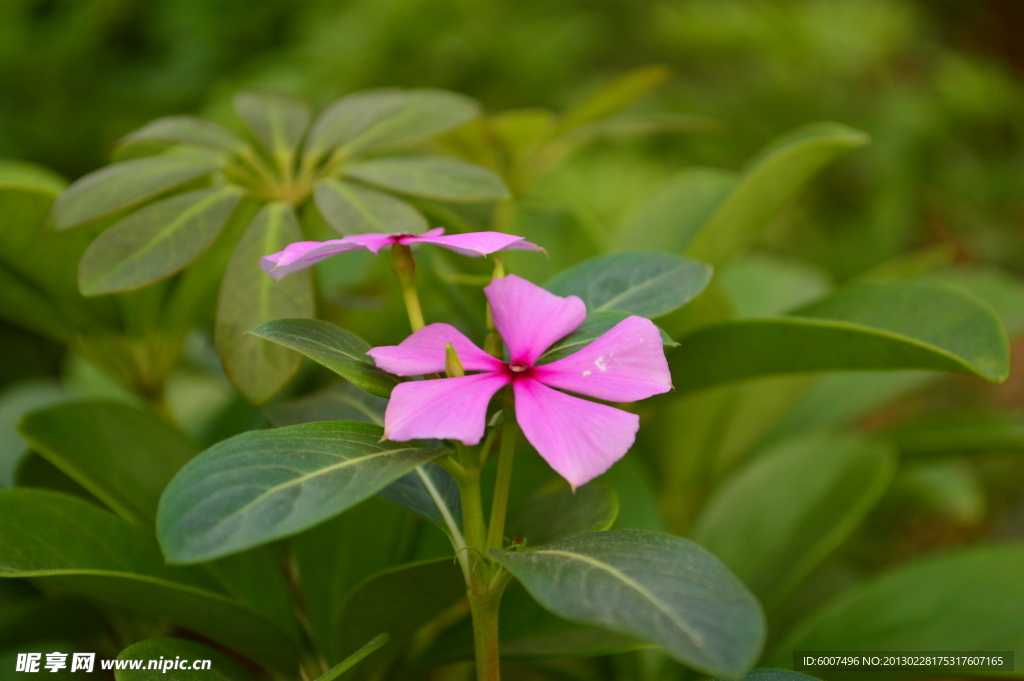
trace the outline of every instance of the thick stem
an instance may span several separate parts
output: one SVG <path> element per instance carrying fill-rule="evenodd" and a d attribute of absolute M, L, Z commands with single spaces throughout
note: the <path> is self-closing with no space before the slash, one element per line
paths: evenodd
<path fill-rule="evenodd" d="M 401 288 L 412 331 L 416 332 L 425 326 L 424 320 L 416 287 L 415 274 L 415 264 L 410 247 L 395 242 L 392 246 L 392 269 L 398 278 Z"/>
<path fill-rule="evenodd" d="M 498 549 L 502 548 L 505 522 L 515 449 L 519 430 L 515 417 L 514 404 L 514 395 L 510 386 L 505 389 L 503 397 L 503 421 L 496 482 L 488 528 L 487 547 Z"/>
<path fill-rule="evenodd" d="M 480 486 L 480 472 L 478 468 L 470 470 L 459 480 L 459 484 L 463 514 L 463 524 L 466 543 L 470 552 L 479 555 L 470 555 L 471 566 L 476 564 L 481 558 L 485 558 L 486 544 L 485 524 Z M 475 571 L 471 567 L 471 572 Z"/>
<path fill-rule="evenodd" d="M 484 594 L 478 597 L 470 596 L 470 602 L 473 627 L 477 677 L 477 681 L 500 681 L 500 657 L 498 633 L 500 593 L 496 595 Z"/>

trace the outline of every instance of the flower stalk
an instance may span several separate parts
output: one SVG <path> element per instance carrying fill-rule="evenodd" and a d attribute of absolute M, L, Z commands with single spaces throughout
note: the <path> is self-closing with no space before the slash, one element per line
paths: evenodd
<path fill-rule="evenodd" d="M 416 287 L 415 274 L 415 262 L 412 255 L 411 248 L 407 245 L 396 242 L 391 246 L 392 261 L 391 266 L 399 281 L 411 328 L 415 332 L 423 328 L 425 324 Z"/>
<path fill-rule="evenodd" d="M 503 392 L 503 421 L 495 489 L 492 504 L 487 539 L 487 548 L 501 549 L 503 545 L 504 529 L 512 472 L 514 455 L 518 437 L 519 428 L 515 418 L 514 405 L 514 395 L 510 386 Z"/>

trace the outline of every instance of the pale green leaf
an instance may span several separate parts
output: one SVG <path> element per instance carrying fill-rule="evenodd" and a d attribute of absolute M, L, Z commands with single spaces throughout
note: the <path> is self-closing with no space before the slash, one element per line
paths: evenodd
<path fill-rule="evenodd" d="M 137 670 L 125 669 L 114 670 L 115 681 L 252 681 L 253 677 L 234 660 L 220 652 L 198 643 L 181 639 L 159 638 L 141 641 L 122 650 L 117 656 L 117 660 L 142 660 L 142 668 Z M 210 668 L 191 669 L 193 663 L 199 663 L 201 668 L 205 666 L 203 661 L 209 661 Z M 189 668 L 179 669 L 172 666 L 180 662 L 184 667 L 187 663 Z M 157 669 L 148 669 L 151 662 L 156 664 Z M 168 669 L 162 669 L 165 662 Z"/>
<path fill-rule="evenodd" d="M 567 130 L 608 116 L 621 110 L 665 81 L 671 74 L 670 68 L 662 65 L 652 65 L 636 69 L 625 74 L 599 88 L 565 113 L 562 118 L 560 129 Z"/>
<path fill-rule="evenodd" d="M 488 169 L 449 157 L 437 156 L 386 158 L 354 163 L 343 168 L 343 174 L 386 189 L 410 195 L 456 202 L 476 202 L 502 200 L 509 197 L 509 191 L 500 177 Z"/>
<path fill-rule="evenodd" d="M 245 146 L 245 142 L 215 123 L 190 116 L 171 116 L 156 119 L 122 138 L 117 144 L 118 152 L 130 147 L 152 144 L 182 144 L 207 148 L 228 152 L 236 152 Z"/>
<path fill-rule="evenodd" d="M 256 138 L 266 150 L 277 158 L 285 159 L 295 154 L 309 124 L 311 112 L 305 103 L 273 94 L 249 92 L 240 92 L 234 96 L 233 103 L 236 111 Z"/>
<path fill-rule="evenodd" d="M 384 193 L 333 178 L 328 178 L 315 183 L 314 196 L 317 208 L 328 224 L 341 234 L 390 233 L 422 234 L 428 227 L 427 221 L 419 212 L 406 202 Z"/>

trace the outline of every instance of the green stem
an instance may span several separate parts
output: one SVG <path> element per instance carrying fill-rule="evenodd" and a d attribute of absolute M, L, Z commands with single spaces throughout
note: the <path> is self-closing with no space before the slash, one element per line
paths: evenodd
<path fill-rule="evenodd" d="M 477 562 L 481 557 L 485 557 L 486 539 L 480 483 L 480 469 L 469 470 L 458 480 L 459 484 L 463 514 L 463 524 L 466 543 L 469 550 L 481 555 L 470 556 L 471 565 Z"/>
<path fill-rule="evenodd" d="M 402 291 L 403 298 L 413 333 L 426 326 L 424 320 L 416 287 L 415 274 L 415 264 L 410 247 L 395 242 L 392 246 L 392 269 L 398 278 Z"/>
<path fill-rule="evenodd" d="M 498 634 L 500 593 L 495 596 L 486 593 L 476 597 L 469 595 L 473 627 L 477 677 L 477 681 L 500 681 L 500 654 Z"/>
<path fill-rule="evenodd" d="M 515 417 L 514 404 L 514 395 L 510 386 L 504 390 L 503 401 L 503 421 L 496 482 L 488 528 L 487 547 L 499 549 L 503 547 L 504 529 L 515 449 L 519 430 Z"/>

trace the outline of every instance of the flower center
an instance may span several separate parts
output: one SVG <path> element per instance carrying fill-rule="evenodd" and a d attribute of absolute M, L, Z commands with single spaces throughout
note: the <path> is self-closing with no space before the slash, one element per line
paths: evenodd
<path fill-rule="evenodd" d="M 508 365 L 509 370 L 515 373 L 523 373 L 528 371 L 529 367 L 525 363 L 519 362 L 513 362 Z"/>
<path fill-rule="evenodd" d="M 531 376 L 532 368 L 528 363 L 517 361 L 505 364 L 505 374 L 513 380 L 523 379 Z"/>

